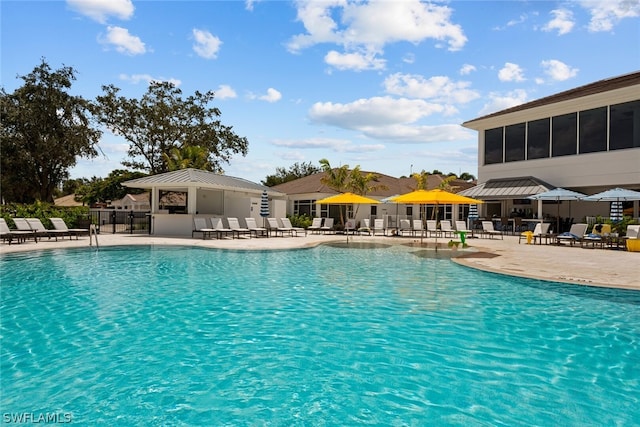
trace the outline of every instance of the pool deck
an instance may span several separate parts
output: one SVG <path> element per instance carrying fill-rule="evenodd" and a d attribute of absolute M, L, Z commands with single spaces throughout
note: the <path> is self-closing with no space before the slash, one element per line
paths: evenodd
<path fill-rule="evenodd" d="M 454 250 L 458 255 L 452 260 L 464 266 L 508 275 L 526 277 L 574 284 L 640 290 L 640 252 L 629 252 L 621 250 L 581 248 L 579 244 L 574 246 L 532 245 L 518 242 L 518 236 L 504 236 L 504 240 L 498 238 L 490 239 L 468 239 L 468 248 Z M 98 239 L 99 247 L 123 245 L 162 245 L 191 246 L 243 250 L 272 250 L 310 247 L 329 242 L 346 242 L 346 236 L 329 234 L 325 235 L 310 234 L 298 237 L 284 237 L 225 239 L 203 239 L 199 236 L 191 238 L 122 234 L 99 234 Z M 38 250 L 79 247 L 91 248 L 89 237 L 85 236 L 78 240 L 60 239 L 43 239 L 36 243 L 29 241 L 18 244 L 0 243 L 0 254 Z M 420 245 L 420 239 L 413 237 L 394 237 L 357 235 L 348 237 L 351 242 L 372 242 L 394 244 L 411 244 Z M 425 238 L 421 245 L 428 249 L 435 249 L 435 238 Z M 440 251 L 451 251 L 446 245 L 450 238 L 439 238 Z M 95 248 L 95 237 L 92 241 Z"/>

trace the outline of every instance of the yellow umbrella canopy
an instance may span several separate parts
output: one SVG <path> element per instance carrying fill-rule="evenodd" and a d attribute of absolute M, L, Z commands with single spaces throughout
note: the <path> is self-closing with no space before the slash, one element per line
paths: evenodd
<path fill-rule="evenodd" d="M 358 195 L 350 192 L 346 192 L 319 200 L 316 201 L 317 204 L 375 204 L 380 203 L 378 200 Z"/>
<path fill-rule="evenodd" d="M 395 197 L 391 200 L 396 203 L 409 204 L 477 204 L 484 203 L 480 200 L 474 199 L 439 189 L 435 189 L 433 190 L 418 190 Z"/>

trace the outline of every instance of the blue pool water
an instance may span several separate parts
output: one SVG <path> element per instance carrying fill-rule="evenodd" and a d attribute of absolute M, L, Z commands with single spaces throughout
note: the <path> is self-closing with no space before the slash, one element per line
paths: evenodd
<path fill-rule="evenodd" d="M 557 284 L 484 273 L 458 266 L 447 259 L 424 257 L 427 252 L 400 245 L 386 248 L 347 248 L 323 246 L 305 250 L 252 252 L 159 247 L 89 249 L 6 255 L 1 258 L 1 406 L 3 424 L 15 416 L 40 417 L 52 414 L 80 425 L 247 425 L 298 426 L 373 425 L 396 426 L 451 425 L 627 426 L 640 424 L 640 293 Z"/>

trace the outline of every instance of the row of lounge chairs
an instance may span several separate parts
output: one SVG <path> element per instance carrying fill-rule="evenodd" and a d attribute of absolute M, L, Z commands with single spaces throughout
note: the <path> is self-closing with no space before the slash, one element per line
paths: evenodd
<path fill-rule="evenodd" d="M 57 241 L 59 237 L 63 238 L 66 237 L 78 239 L 79 235 L 89 235 L 89 229 L 82 229 L 68 228 L 65 222 L 62 218 L 49 218 L 54 228 L 52 229 L 47 229 L 39 218 L 11 218 L 16 228 L 11 230 L 4 218 L 0 218 L 0 239 L 9 243 L 15 242 L 20 243 L 24 242 L 28 239 L 32 239 L 37 243 L 39 239 L 45 237 L 49 239 L 53 238 Z"/>
<path fill-rule="evenodd" d="M 289 218 L 267 218 L 268 227 L 262 227 L 258 225 L 255 218 L 244 218 L 244 225 L 241 225 L 239 219 L 235 217 L 229 217 L 225 218 L 227 223 L 225 226 L 223 218 L 217 217 L 206 218 L 204 217 L 194 217 L 194 227 L 192 231 L 192 238 L 197 233 L 201 234 L 203 239 L 214 236 L 219 239 L 231 236 L 232 239 L 244 237 L 260 237 L 279 236 L 283 237 L 287 235 L 291 237 L 308 234 L 305 228 L 292 226 Z"/>
<path fill-rule="evenodd" d="M 582 247 L 594 247 L 598 246 L 602 248 L 606 245 L 614 246 L 617 248 L 628 240 L 635 240 L 640 239 L 640 225 L 631 225 L 627 226 L 626 234 L 623 238 L 611 232 L 611 224 L 596 224 L 591 233 L 587 233 L 588 224 L 584 223 L 580 223 L 572 224 L 568 232 L 557 234 L 553 234 L 549 233 L 550 223 L 538 223 L 532 232 L 524 232 L 520 234 L 519 243 L 524 239 L 533 240 L 533 243 L 542 243 L 542 239 L 545 239 L 545 243 L 566 244 L 573 246 L 578 244 Z"/>

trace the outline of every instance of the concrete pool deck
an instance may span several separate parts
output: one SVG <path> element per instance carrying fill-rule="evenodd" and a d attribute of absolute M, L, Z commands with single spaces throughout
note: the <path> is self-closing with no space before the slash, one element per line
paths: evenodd
<path fill-rule="evenodd" d="M 578 246 L 529 245 L 518 242 L 518 236 L 504 236 L 504 240 L 500 239 L 468 239 L 468 248 L 455 250 L 457 256 L 453 258 L 454 262 L 472 268 L 509 275 L 584 285 L 640 290 L 640 252 L 629 252 L 621 250 L 582 248 Z M 204 240 L 200 237 L 190 238 L 128 234 L 99 234 L 98 239 L 99 247 L 125 245 L 160 245 L 193 246 L 211 248 L 253 250 L 267 249 L 272 250 L 311 247 L 324 243 L 337 242 L 346 243 L 345 235 L 323 235 L 309 234 L 303 237 L 283 237 L 227 239 L 210 239 Z M 90 248 L 90 238 L 85 236 L 77 240 L 62 239 L 54 240 L 43 239 L 36 243 L 32 241 L 16 244 L 1 243 L 0 254 L 40 250 L 83 247 Z M 420 239 L 413 237 L 394 237 L 358 235 L 349 237 L 349 241 L 359 243 L 370 242 L 390 244 L 403 244 L 420 245 Z M 434 249 L 435 238 L 424 238 L 422 246 L 428 249 Z M 440 250 L 451 251 L 446 245 L 450 238 L 438 238 Z"/>

